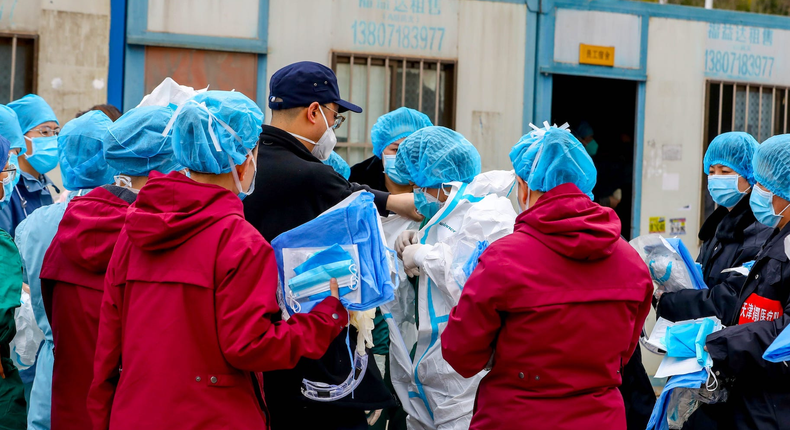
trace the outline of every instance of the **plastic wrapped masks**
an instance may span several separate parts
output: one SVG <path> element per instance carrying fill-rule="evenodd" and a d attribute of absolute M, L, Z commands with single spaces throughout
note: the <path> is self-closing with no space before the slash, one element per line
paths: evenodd
<path fill-rule="evenodd" d="M 296 300 L 318 301 L 330 295 L 330 280 L 334 278 L 337 280 L 341 296 L 346 295 L 357 289 L 358 283 L 357 263 L 349 252 L 339 245 L 335 244 L 325 250 L 317 252 L 293 270 L 296 275 L 288 280 L 288 287 Z"/>

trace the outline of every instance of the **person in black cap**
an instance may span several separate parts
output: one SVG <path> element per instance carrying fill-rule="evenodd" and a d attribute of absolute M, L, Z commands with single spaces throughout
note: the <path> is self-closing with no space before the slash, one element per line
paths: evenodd
<path fill-rule="evenodd" d="M 336 143 L 334 131 L 346 118 L 340 114 L 349 111 L 361 114 L 362 108 L 341 99 L 335 74 L 330 68 L 314 62 L 298 62 L 282 68 L 272 76 L 268 104 L 272 112 L 271 125 L 263 125 L 259 140 L 258 169 L 255 192 L 243 201 L 245 218 L 270 242 L 278 235 L 313 219 L 356 191 L 363 190 L 371 192 L 380 214 L 386 215 L 391 211 L 418 221 L 422 218 L 415 210 L 413 194 L 393 195 L 345 180 L 320 161 L 328 159 Z M 384 409 L 395 405 L 395 400 L 382 381 L 380 373 L 374 361 L 370 359 L 364 378 L 353 394 L 332 402 L 314 402 L 301 395 L 302 378 L 337 385 L 345 380 L 351 365 L 344 330 L 334 341 L 325 356 L 318 360 L 302 359 L 294 370 L 264 373 L 264 392 L 273 430 L 300 428 L 345 429 L 367 429 L 365 411 Z M 350 339 L 357 339 L 352 326 Z"/>

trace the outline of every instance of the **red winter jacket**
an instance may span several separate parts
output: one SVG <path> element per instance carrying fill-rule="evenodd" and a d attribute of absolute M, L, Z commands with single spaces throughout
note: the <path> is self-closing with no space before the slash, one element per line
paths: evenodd
<path fill-rule="evenodd" d="M 249 373 L 294 367 L 301 357 L 319 359 L 347 322 L 347 314 L 338 299 L 328 297 L 310 313 L 297 315 L 287 321 L 271 324 L 271 315 L 280 312 L 276 299 L 277 271 L 272 248 L 244 218 L 241 201 L 229 191 L 218 186 L 198 183 L 174 171 L 166 176 L 154 172 L 129 211 L 107 271 L 92 384 L 88 400 L 88 408 L 95 429 L 265 429 L 267 425 L 263 406 L 255 399 L 261 385 Z"/>
<path fill-rule="evenodd" d="M 59 225 L 57 233 L 46 253 L 40 274 L 45 309 L 52 329 L 56 354 L 52 379 L 52 405 L 51 426 L 53 430 L 73 429 L 77 430 L 90 429 L 91 423 L 86 407 L 86 400 L 93 377 L 93 362 L 99 323 L 99 315 L 104 287 L 105 272 L 134 194 L 119 187 L 112 186 L 125 200 L 104 188 L 97 188 L 84 196 L 74 198 L 69 204 Z"/>
<path fill-rule="evenodd" d="M 621 370 L 633 353 L 650 306 L 652 283 L 645 265 L 627 242 L 620 238 L 620 223 L 613 210 L 596 205 L 573 184 L 563 184 L 546 193 L 530 208 L 517 218 L 514 233 L 491 244 L 481 257 L 477 268 L 466 283 L 459 303 L 452 311 L 442 338 L 443 357 L 461 375 L 470 377 L 483 370 L 493 353 L 493 369 L 480 382 L 471 429 L 593 429 L 626 430 L 626 420 L 623 400 L 617 388 L 621 383 Z"/>

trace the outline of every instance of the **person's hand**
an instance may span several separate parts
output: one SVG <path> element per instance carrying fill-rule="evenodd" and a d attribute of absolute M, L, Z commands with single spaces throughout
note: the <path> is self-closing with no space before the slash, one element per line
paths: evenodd
<path fill-rule="evenodd" d="M 369 426 L 373 426 L 378 420 L 382 412 L 382 410 L 376 410 L 374 411 L 366 411 L 366 415 L 367 422 Z"/>
<path fill-rule="evenodd" d="M 23 283 L 22 286 L 22 290 L 28 294 L 30 294 L 30 289 L 28 285 L 29 284 Z"/>
<path fill-rule="evenodd" d="M 387 209 L 399 215 L 417 222 L 422 221 L 424 217 L 418 213 L 415 206 L 413 193 L 405 193 L 396 195 L 390 194 L 387 201 Z"/>
<path fill-rule="evenodd" d="M 616 208 L 619 204 L 622 201 L 619 199 L 613 194 L 614 195 L 609 196 L 609 205 L 612 209 L 616 209 Z"/>
<path fill-rule="evenodd" d="M 408 277 L 414 277 L 419 276 L 420 270 L 415 260 L 415 255 L 423 245 L 419 244 L 408 245 L 404 250 L 402 259 L 404 264 L 404 270 Z"/>
<path fill-rule="evenodd" d="M 398 258 L 402 259 L 404 250 L 407 246 L 419 243 L 418 242 L 418 232 L 415 230 L 404 230 L 398 237 L 395 242 L 395 250 L 398 256 Z"/>
<path fill-rule="evenodd" d="M 331 279 L 330 280 L 330 294 L 331 296 L 339 299 L 339 289 L 337 279 L 333 278 Z"/>

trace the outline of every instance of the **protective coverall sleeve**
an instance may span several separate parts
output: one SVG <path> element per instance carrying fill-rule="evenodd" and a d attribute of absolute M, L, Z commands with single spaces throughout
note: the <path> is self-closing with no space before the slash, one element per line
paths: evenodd
<path fill-rule="evenodd" d="M 457 304 L 460 298 L 462 289 L 454 280 L 450 269 L 453 261 L 453 252 L 452 247 L 448 244 L 440 242 L 434 245 L 425 245 L 419 250 L 415 256 L 415 262 L 435 283 L 445 294 L 452 298 L 453 305 Z"/>
<path fill-rule="evenodd" d="M 110 415 L 115 393 L 120 376 L 122 344 L 121 339 L 122 330 L 121 310 L 123 302 L 123 286 L 116 286 L 105 280 L 105 285 L 100 314 L 100 320 L 96 350 L 94 358 L 94 376 L 87 399 L 87 409 L 95 430 L 109 429 Z M 105 279 L 114 279 L 114 272 L 113 261 L 111 261 Z"/>
<path fill-rule="evenodd" d="M 701 290 L 684 290 L 663 294 L 660 299 L 656 311 L 658 317 L 662 317 L 672 322 L 714 316 L 727 323 L 732 320 L 737 307 L 738 293 L 741 287 L 747 278 L 733 271 L 725 280 L 710 288 Z"/>
<path fill-rule="evenodd" d="M 725 376 L 739 376 L 750 369 L 759 368 L 764 369 L 768 375 L 785 376 L 790 375 L 790 367 L 783 363 L 772 363 L 763 359 L 763 354 L 784 328 L 790 324 L 790 304 L 784 308 L 784 315 L 776 320 L 755 322 L 729 327 L 708 336 L 706 346 L 714 364 L 714 370 L 720 371 Z"/>
<path fill-rule="evenodd" d="M 500 291 L 507 286 L 500 275 L 502 269 L 495 263 L 500 259 L 495 249 L 488 249 L 481 257 L 478 266 L 467 281 L 458 305 L 451 311 L 448 322 L 441 339 L 443 358 L 463 377 L 469 378 L 483 370 L 494 352 L 495 341 L 502 324 Z"/>
<path fill-rule="evenodd" d="M 273 248 L 259 237 L 245 241 L 235 240 L 227 244 L 220 253 L 223 257 L 218 261 L 216 273 L 224 275 L 218 281 L 215 293 L 215 313 L 219 343 L 226 360 L 236 368 L 253 371 L 267 371 L 294 368 L 301 357 L 317 359 L 322 357 L 332 341 L 337 337 L 348 322 L 348 315 L 338 298 L 329 297 L 306 314 L 296 314 L 287 321 L 271 322 L 272 316 L 281 311 L 276 299 L 277 269 Z"/>
<path fill-rule="evenodd" d="M 331 166 L 323 165 L 321 170 L 315 169 L 322 174 L 312 175 L 312 189 L 322 190 L 320 195 L 333 200 L 327 203 L 329 208 L 357 191 L 366 191 L 371 192 L 374 196 L 374 202 L 380 215 L 386 217 L 389 213 L 386 207 L 390 193 L 376 190 L 364 185 L 347 181 L 336 174 Z"/>

